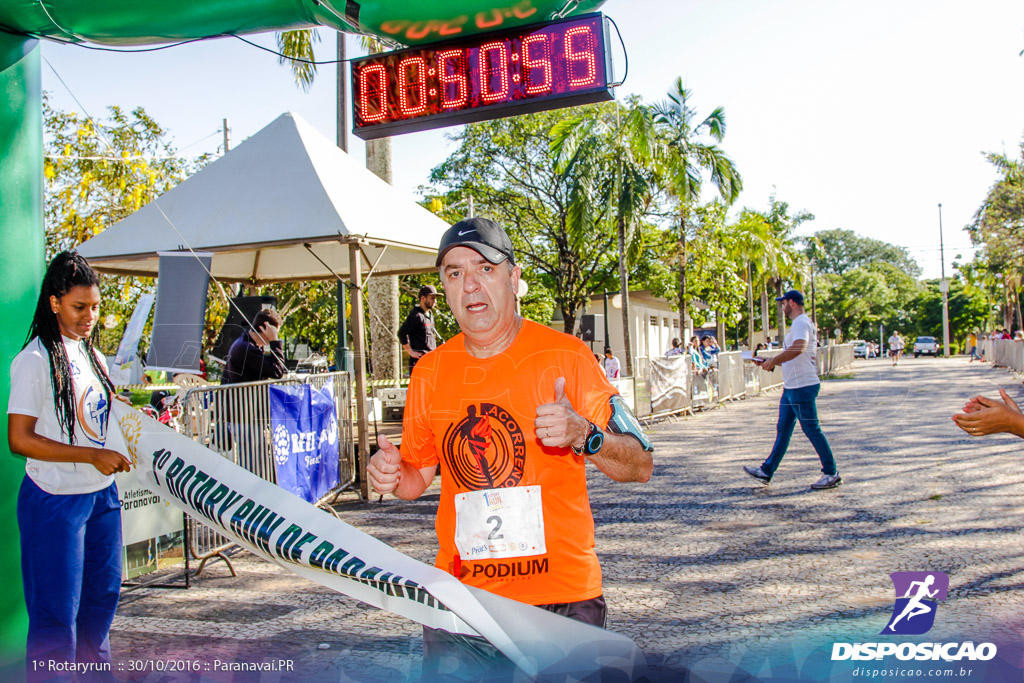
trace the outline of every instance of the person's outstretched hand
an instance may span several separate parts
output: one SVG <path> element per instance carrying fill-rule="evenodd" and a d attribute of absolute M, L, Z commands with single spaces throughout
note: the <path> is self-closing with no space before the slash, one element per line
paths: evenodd
<path fill-rule="evenodd" d="M 988 398 L 980 395 L 970 398 L 965 405 L 962 413 L 953 415 L 952 418 L 956 425 L 972 436 L 980 436 L 997 433 L 1009 433 L 1024 437 L 1024 415 L 1018 405 L 1004 390 L 1000 389 L 1001 400 Z"/>

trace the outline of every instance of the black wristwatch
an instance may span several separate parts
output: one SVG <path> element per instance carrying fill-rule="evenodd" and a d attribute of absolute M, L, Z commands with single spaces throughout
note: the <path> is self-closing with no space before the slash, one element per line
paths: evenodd
<path fill-rule="evenodd" d="M 603 445 L 604 441 L 604 435 L 600 428 L 593 423 L 588 421 L 588 431 L 585 438 L 583 446 L 578 450 L 574 445 L 572 449 L 576 455 L 594 455 L 599 452 Z"/>

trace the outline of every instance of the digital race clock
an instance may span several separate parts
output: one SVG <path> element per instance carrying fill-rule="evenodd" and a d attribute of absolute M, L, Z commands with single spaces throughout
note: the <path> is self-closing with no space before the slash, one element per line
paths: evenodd
<path fill-rule="evenodd" d="M 611 65 L 607 49 L 607 23 L 601 14 L 591 14 L 580 17 L 485 34 L 479 34 L 459 40 L 369 56 L 352 62 L 354 133 L 365 140 L 421 130 L 595 102 L 611 100 Z"/>

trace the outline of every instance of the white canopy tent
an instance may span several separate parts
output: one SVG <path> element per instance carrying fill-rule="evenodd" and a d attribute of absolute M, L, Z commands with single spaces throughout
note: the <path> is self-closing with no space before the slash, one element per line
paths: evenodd
<path fill-rule="evenodd" d="M 107 230 L 80 245 L 78 251 L 98 270 L 111 274 L 156 277 L 160 252 L 197 251 L 212 253 L 211 275 L 218 281 L 254 284 L 347 277 L 351 283 L 356 393 L 365 397 L 365 358 L 362 301 L 365 278 L 375 274 L 406 274 L 433 270 L 438 244 L 447 224 L 373 174 L 294 113 L 285 113 L 233 150 Z M 357 400 L 360 466 L 364 469 L 369 450 L 365 400 Z"/>
<path fill-rule="evenodd" d="M 359 244 L 365 267 L 375 274 L 402 274 L 428 271 L 434 267 L 437 245 L 447 224 L 366 169 L 293 112 L 284 114 L 221 158 L 79 247 L 79 252 L 104 273 L 155 277 L 158 265 L 157 252 L 189 250 L 213 252 L 212 276 L 222 282 L 266 283 L 271 282 L 327 279 L 350 273 L 349 244 Z M 303 245 L 308 243 L 319 258 L 315 258 Z"/>

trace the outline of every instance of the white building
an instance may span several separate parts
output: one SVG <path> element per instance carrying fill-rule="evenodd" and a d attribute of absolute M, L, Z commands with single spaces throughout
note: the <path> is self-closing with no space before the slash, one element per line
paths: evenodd
<path fill-rule="evenodd" d="M 668 300 L 656 297 L 646 290 L 630 292 L 629 304 L 630 314 L 630 335 L 634 358 L 663 356 L 670 347 L 672 338 L 680 338 L 684 342 L 691 332 L 693 323 L 688 323 L 684 335 L 679 332 L 679 315 Z M 617 294 L 608 296 L 608 340 L 605 339 L 604 298 L 602 294 L 594 295 L 585 310 L 578 315 L 576 321 L 576 334 L 580 337 L 585 315 L 594 315 L 594 340 L 584 339 L 599 357 L 603 355 L 604 346 L 611 346 L 614 355 L 621 360 L 624 374 L 626 369 L 621 300 Z M 564 322 L 560 316 L 551 321 L 551 328 L 562 331 Z M 705 303 L 697 301 L 690 305 L 700 309 L 708 309 Z"/>

